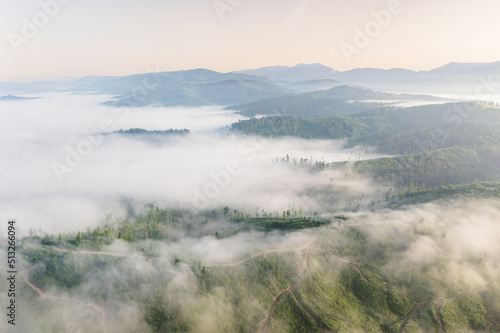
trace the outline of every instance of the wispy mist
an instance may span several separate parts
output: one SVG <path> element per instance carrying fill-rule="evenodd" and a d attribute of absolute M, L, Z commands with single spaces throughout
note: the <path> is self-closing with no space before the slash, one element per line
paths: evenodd
<path fill-rule="evenodd" d="M 0 103 L 1 135 L 2 219 L 18 218 L 23 232 L 32 227 L 49 231 L 74 230 L 82 227 L 98 225 L 106 213 L 125 214 L 125 208 L 120 203 L 125 197 L 133 200 L 192 208 L 208 208 L 228 205 L 249 211 L 264 209 L 271 211 L 285 209 L 291 204 L 309 211 L 325 211 L 337 199 L 331 195 L 341 189 L 354 191 L 352 195 L 376 191 L 376 187 L 368 181 L 347 179 L 341 172 L 315 172 L 292 163 L 300 164 L 300 160 L 334 162 L 372 158 L 378 156 L 365 149 L 342 149 L 343 141 L 305 140 L 293 138 L 266 139 L 242 136 L 218 131 L 243 117 L 214 107 L 192 108 L 114 108 L 102 105 L 110 96 L 54 94 L 45 94 L 40 99 Z M 119 135 L 100 135 L 100 133 L 130 128 L 143 128 L 148 130 L 189 129 L 192 134 L 181 136 L 174 135 L 151 139 Z M 234 172 L 227 174 L 228 165 Z M 291 163 L 282 163 L 285 157 Z"/>

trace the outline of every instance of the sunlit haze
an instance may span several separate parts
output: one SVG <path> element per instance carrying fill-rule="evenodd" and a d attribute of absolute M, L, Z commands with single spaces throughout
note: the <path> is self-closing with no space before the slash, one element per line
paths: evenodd
<path fill-rule="evenodd" d="M 459 0 L 421 1 L 402 0 L 398 1 L 364 0 L 351 2 L 336 0 L 216 1 L 114 0 L 60 1 L 56 2 L 48 0 L 23 2 L 2 0 L 0 15 L 0 81 L 27 80 L 96 75 L 116 75 L 198 68 L 207 68 L 224 72 L 274 65 L 295 65 L 299 63 L 320 63 L 342 71 L 359 67 L 394 68 L 400 67 L 416 70 L 429 70 L 451 62 L 492 62 L 500 59 L 500 47 L 497 41 L 500 31 L 500 3 L 494 0 L 472 1 Z M 370 28 L 373 36 L 360 51 L 347 59 L 342 51 L 342 42 L 355 46 L 356 29 Z M 396 10 L 388 17 L 379 15 L 379 28 L 369 25 L 381 11 L 386 11 L 392 6 Z M 26 20 L 35 25 L 35 32 L 26 27 Z"/>

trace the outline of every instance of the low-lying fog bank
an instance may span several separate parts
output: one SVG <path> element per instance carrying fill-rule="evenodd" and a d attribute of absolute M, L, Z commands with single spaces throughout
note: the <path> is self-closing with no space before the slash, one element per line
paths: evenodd
<path fill-rule="evenodd" d="M 219 130 L 245 117 L 213 107 L 189 108 L 114 108 L 102 105 L 110 96 L 61 94 L 39 95 L 40 99 L 0 102 L 0 145 L 1 195 L 0 207 L 2 220 L 17 218 L 22 231 L 34 228 L 51 232 L 74 230 L 97 225 L 106 213 L 125 214 L 126 207 L 122 205 L 123 198 L 200 209 L 230 205 L 236 208 L 278 210 L 291 204 L 303 207 L 305 211 L 326 210 L 336 200 L 334 188 L 348 188 L 356 193 L 368 193 L 378 191 L 369 181 L 347 179 L 342 173 L 330 171 L 311 174 L 310 169 L 293 166 L 294 159 L 299 164 L 300 160 L 333 162 L 374 158 L 378 156 L 366 149 L 342 149 L 343 142 L 338 141 L 285 138 L 266 139 L 241 136 Z M 148 130 L 189 129 L 190 135 L 171 135 L 153 140 L 121 135 L 98 135 L 129 128 L 142 128 Z M 280 162 L 287 157 L 290 163 Z"/>

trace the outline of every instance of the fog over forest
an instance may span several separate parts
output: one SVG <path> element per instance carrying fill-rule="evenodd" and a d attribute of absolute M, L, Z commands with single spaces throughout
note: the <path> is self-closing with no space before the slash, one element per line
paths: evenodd
<path fill-rule="evenodd" d="M 500 173 L 500 115 L 497 95 L 395 93 L 343 84 L 332 78 L 289 82 L 239 73 L 221 73 L 202 69 L 114 78 L 85 78 L 72 82 L 33 83 L 0 93 L 0 218 L 8 223 L 0 232 L 0 253 L 16 271 L 0 270 L 0 304 L 15 304 L 0 324 L 1 332 L 382 332 L 497 332 L 500 328 Z M 299 75 L 332 70 L 316 64 L 257 71 Z M 137 92 L 129 86 L 153 77 L 163 84 Z"/>
<path fill-rule="evenodd" d="M 344 174 L 328 171 L 312 175 L 307 169 L 293 168 L 275 161 L 285 157 L 330 162 L 362 160 L 380 156 L 368 148 L 343 149 L 344 141 L 279 138 L 262 138 L 251 136 L 237 136 L 223 129 L 232 123 L 245 118 L 217 107 L 187 108 L 114 108 L 101 105 L 109 96 L 54 94 L 38 95 L 39 99 L 16 102 L 1 102 L 2 162 L 2 219 L 8 219 L 14 216 L 23 222 L 21 231 L 26 233 L 28 228 L 42 229 L 47 232 L 71 231 L 98 226 L 105 214 L 126 215 L 123 200 L 137 201 L 138 206 L 150 201 L 164 205 L 199 208 L 213 208 L 227 205 L 252 212 L 256 209 L 281 210 L 292 204 L 310 211 L 324 211 L 332 202 L 325 198 L 315 201 L 317 195 L 307 190 L 318 187 L 345 187 L 356 192 L 377 192 L 376 186 L 368 182 L 346 180 Z M 99 134 L 140 127 L 147 130 L 178 129 L 190 129 L 189 135 L 138 140 L 132 137 Z M 221 182 L 217 189 L 209 188 L 207 194 L 220 192 L 214 199 L 204 195 L 206 183 L 217 183 L 214 178 Z M 227 174 L 226 167 L 232 161 L 237 161 L 236 174 L 228 179 L 220 173 Z M 68 155 L 73 167 L 67 164 Z"/>
<path fill-rule="evenodd" d="M 0 310 L 0 333 L 500 333 L 500 78 L 498 0 L 467 1 L 463 0 L 253 1 L 231 0 L 193 1 L 72 1 L 66 0 L 0 1 L 0 153 Z"/>

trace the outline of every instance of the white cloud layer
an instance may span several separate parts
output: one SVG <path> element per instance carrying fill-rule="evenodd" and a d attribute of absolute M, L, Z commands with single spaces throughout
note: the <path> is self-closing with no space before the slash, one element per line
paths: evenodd
<path fill-rule="evenodd" d="M 192 108 L 114 108 L 101 105 L 109 96 L 61 94 L 42 95 L 40 99 L 0 103 L 0 181 L 2 185 L 0 192 L 1 220 L 16 218 L 24 230 L 33 227 L 49 231 L 78 229 L 98 224 L 106 213 L 124 214 L 124 209 L 120 203 L 123 197 L 135 200 L 199 208 L 219 207 L 227 205 L 252 211 L 256 209 L 279 210 L 291 204 L 304 207 L 306 211 L 323 210 L 331 205 L 333 188 L 356 188 L 355 193 L 374 192 L 370 183 L 362 180 L 346 182 L 345 175 L 333 171 L 313 173 L 308 169 L 275 162 L 288 154 L 291 160 L 304 158 L 329 162 L 369 158 L 377 156 L 361 149 L 342 150 L 342 142 L 337 141 L 284 138 L 263 140 L 258 138 L 218 133 L 220 129 L 243 117 L 214 107 Z M 98 137 L 95 132 L 144 127 L 149 130 L 190 129 L 191 135 L 149 140 L 113 135 Z"/>

